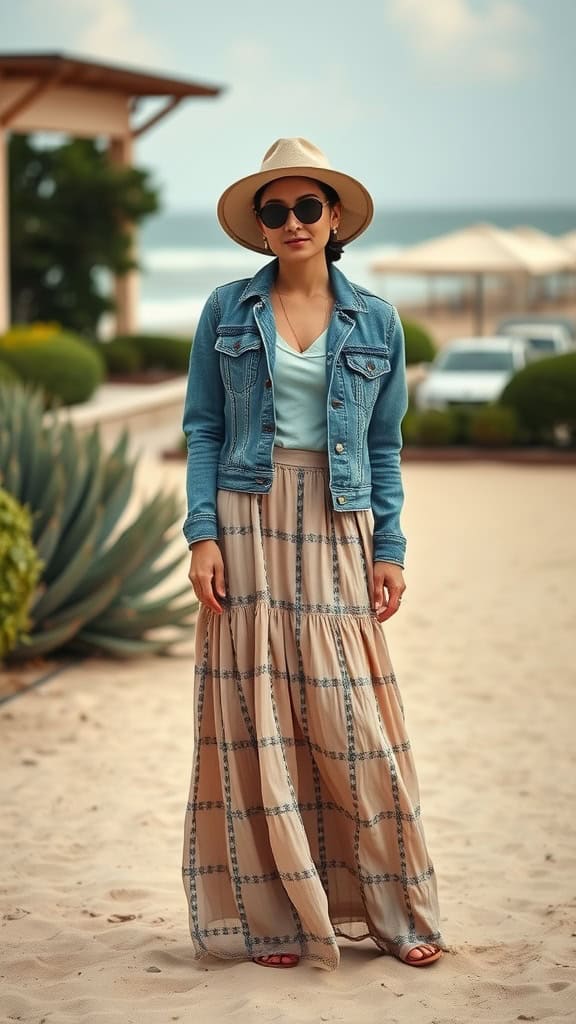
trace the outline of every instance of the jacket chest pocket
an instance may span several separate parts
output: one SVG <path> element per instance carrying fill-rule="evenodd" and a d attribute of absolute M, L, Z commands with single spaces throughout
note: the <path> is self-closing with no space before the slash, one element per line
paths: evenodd
<path fill-rule="evenodd" d="M 390 362 L 387 356 L 383 354 L 381 350 L 376 351 L 357 348 L 342 350 L 342 356 L 346 375 L 352 387 L 352 392 L 355 402 L 367 409 L 372 407 L 378 393 L 383 378 L 391 369 Z"/>
<path fill-rule="evenodd" d="M 242 393 L 250 389 L 255 383 L 258 371 L 259 362 L 261 357 L 262 341 L 259 333 L 238 328 L 228 327 L 223 330 L 219 329 L 214 349 L 219 352 L 221 373 L 224 384 L 227 390 L 235 394 Z"/>

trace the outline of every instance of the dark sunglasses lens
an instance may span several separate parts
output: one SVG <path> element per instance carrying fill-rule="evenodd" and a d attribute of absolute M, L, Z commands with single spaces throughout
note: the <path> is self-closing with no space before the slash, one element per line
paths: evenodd
<path fill-rule="evenodd" d="M 298 201 L 293 208 L 295 216 L 302 224 L 311 224 L 317 222 L 322 215 L 323 204 L 319 198 L 309 197 Z M 272 229 L 279 228 L 286 223 L 289 213 L 289 208 L 282 203 L 270 202 L 260 209 L 259 215 L 265 226 Z"/>
<path fill-rule="evenodd" d="M 261 208 L 260 213 L 260 217 L 265 226 L 271 229 L 279 228 L 284 225 L 288 217 L 289 211 L 287 207 L 280 203 L 270 203 Z"/>
<path fill-rule="evenodd" d="M 301 223 L 310 224 L 317 222 L 320 218 L 322 214 L 323 206 L 322 202 L 318 198 L 310 197 L 298 201 L 294 208 L 294 213 L 296 217 Z"/>

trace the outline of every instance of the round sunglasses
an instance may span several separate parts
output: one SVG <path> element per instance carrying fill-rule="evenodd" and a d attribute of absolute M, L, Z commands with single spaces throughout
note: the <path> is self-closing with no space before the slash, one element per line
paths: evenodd
<path fill-rule="evenodd" d="M 328 201 L 322 202 L 319 198 L 311 196 L 299 199 L 294 206 L 290 207 L 278 201 L 272 201 L 263 206 L 257 213 L 264 225 L 270 229 L 280 228 L 285 224 L 291 211 L 299 222 L 303 224 L 311 224 L 317 222 L 321 217 L 324 206 L 329 205 Z"/>

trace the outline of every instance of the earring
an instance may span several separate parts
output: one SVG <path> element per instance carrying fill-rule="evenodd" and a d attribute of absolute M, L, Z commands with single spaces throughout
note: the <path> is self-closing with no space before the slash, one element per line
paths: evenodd
<path fill-rule="evenodd" d="M 269 247 L 267 239 L 264 235 L 263 238 L 263 243 L 264 249 L 268 250 Z"/>
<path fill-rule="evenodd" d="M 334 240 L 336 240 L 338 235 L 338 230 L 337 226 L 336 226 L 332 228 L 332 235 Z"/>

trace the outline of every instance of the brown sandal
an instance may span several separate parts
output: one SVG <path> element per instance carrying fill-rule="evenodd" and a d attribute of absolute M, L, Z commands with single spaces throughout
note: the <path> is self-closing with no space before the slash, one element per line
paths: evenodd
<path fill-rule="evenodd" d="M 399 947 L 398 951 L 395 955 L 404 963 L 410 966 L 418 967 L 425 966 L 440 959 L 443 954 L 441 948 L 429 943 L 423 943 L 417 944 L 405 943 Z M 417 950 L 423 951 L 424 955 L 415 958 L 411 955 Z"/>
<path fill-rule="evenodd" d="M 274 968 L 286 969 L 295 967 L 299 964 L 300 957 L 294 954 L 288 954 L 281 953 L 277 954 L 269 954 L 253 958 L 253 962 L 260 966 Z"/>

